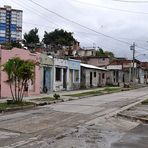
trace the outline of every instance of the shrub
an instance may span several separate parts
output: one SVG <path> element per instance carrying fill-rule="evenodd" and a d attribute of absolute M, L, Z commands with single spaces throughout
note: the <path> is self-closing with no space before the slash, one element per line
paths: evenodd
<path fill-rule="evenodd" d="M 58 100 L 60 97 L 60 95 L 55 93 L 53 96 L 55 99 L 56 100 Z"/>

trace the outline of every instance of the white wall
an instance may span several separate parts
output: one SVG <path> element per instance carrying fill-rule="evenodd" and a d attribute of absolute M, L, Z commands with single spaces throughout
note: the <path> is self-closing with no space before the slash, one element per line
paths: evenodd
<path fill-rule="evenodd" d="M 63 86 L 63 69 L 67 69 L 67 77 L 66 75 L 67 81 L 69 79 L 68 74 L 68 61 L 67 60 L 59 59 L 54 58 L 54 62 L 53 73 L 53 90 L 55 91 L 59 91 L 64 89 Z M 61 81 L 56 81 L 56 68 L 61 68 Z"/>

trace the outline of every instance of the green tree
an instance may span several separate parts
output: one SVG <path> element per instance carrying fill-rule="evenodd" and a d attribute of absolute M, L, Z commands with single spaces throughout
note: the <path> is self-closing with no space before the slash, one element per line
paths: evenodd
<path fill-rule="evenodd" d="M 59 30 L 60 29 L 56 29 L 52 32 L 47 33 L 46 31 L 45 31 L 43 40 L 44 44 L 53 46 L 57 47 L 55 46 L 72 46 L 75 41 L 76 43 L 76 41 L 73 36 L 73 33 L 71 32 L 64 31 L 63 29 Z"/>
<path fill-rule="evenodd" d="M 105 54 L 102 48 L 98 48 L 100 49 L 96 51 L 96 56 L 105 56 Z"/>
<path fill-rule="evenodd" d="M 25 46 L 31 49 L 35 48 L 39 42 L 39 40 L 38 29 L 36 28 L 29 31 L 29 32 L 24 34 L 24 42 Z"/>
<path fill-rule="evenodd" d="M 111 58 L 114 58 L 115 57 L 113 52 L 109 51 L 105 51 L 105 53 L 104 51 L 105 55 Z"/>
<path fill-rule="evenodd" d="M 18 48 L 22 48 L 22 45 L 18 42 L 4 42 L 6 43 L 1 43 L 2 46 L 4 46 L 4 48 L 9 49 L 11 49 L 15 47 Z"/>
<path fill-rule="evenodd" d="M 114 53 L 110 51 L 105 51 L 101 48 L 98 48 L 100 49 L 96 52 L 96 56 L 107 56 L 111 58 L 114 58 Z"/>
<path fill-rule="evenodd" d="M 23 60 L 17 57 L 10 59 L 3 65 L 3 71 L 5 71 L 6 72 L 8 76 L 8 80 L 6 82 L 9 84 L 11 93 L 12 94 L 13 102 L 16 103 L 22 102 L 24 94 L 25 88 L 27 85 L 28 87 L 28 81 L 32 79 L 33 79 L 34 72 L 34 68 L 35 64 L 34 65 L 33 61 L 25 60 Z"/>

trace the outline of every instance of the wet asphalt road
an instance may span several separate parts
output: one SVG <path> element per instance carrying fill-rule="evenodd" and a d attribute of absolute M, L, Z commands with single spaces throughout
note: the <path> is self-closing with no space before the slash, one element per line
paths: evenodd
<path fill-rule="evenodd" d="M 123 107 L 140 100 L 144 97 L 148 97 L 148 93 L 147 88 L 142 88 L 135 90 L 105 95 L 101 96 L 97 96 L 88 98 L 55 104 L 37 108 L 32 110 L 22 111 L 1 115 L 0 116 L 0 147 L 7 148 L 39 148 L 37 147 L 46 148 L 70 148 L 72 147 L 71 143 L 77 146 L 73 148 L 111 148 L 107 147 L 101 146 L 97 144 L 97 140 L 101 140 L 99 136 L 98 137 L 99 131 L 103 128 L 101 127 L 109 121 L 103 120 L 99 117 L 104 117 L 109 114 L 115 112 L 119 110 Z M 136 128 L 125 134 L 121 139 L 117 138 L 111 144 L 112 148 L 143 148 L 148 148 L 147 143 L 147 138 L 148 134 L 145 129 L 147 129 L 147 125 L 143 125 Z M 72 137 L 66 133 L 71 133 L 71 131 L 77 131 L 78 127 L 81 126 L 80 130 L 88 123 L 98 119 L 98 125 L 93 132 L 92 137 L 91 136 L 92 131 L 88 132 L 86 126 L 86 131 L 80 139 L 78 136 L 74 142 L 74 137 Z M 109 128 L 107 129 L 107 133 L 110 133 L 111 127 L 116 127 L 117 124 L 121 125 L 118 120 L 113 124 L 109 124 Z M 113 133 L 118 133 L 118 129 L 114 129 L 116 130 L 112 132 L 111 137 L 114 137 Z M 69 139 L 63 138 L 66 136 L 58 136 L 64 133 L 68 136 L 65 137 Z M 87 138 L 87 135 L 84 134 L 87 133 L 90 137 L 90 142 Z M 53 141 L 57 145 L 52 146 Z M 93 139 L 93 143 L 90 143 L 91 139 Z M 103 122 L 100 124 L 99 122 Z M 65 146 L 65 142 L 67 145 Z M 125 128 L 126 126 L 122 127 Z M 98 130 L 96 129 L 101 128 Z M 135 144 L 138 146 L 136 147 Z"/>
<path fill-rule="evenodd" d="M 148 148 L 148 125 L 146 124 L 142 124 L 133 129 L 127 132 L 121 139 L 116 142 L 112 144 L 111 148 Z"/>

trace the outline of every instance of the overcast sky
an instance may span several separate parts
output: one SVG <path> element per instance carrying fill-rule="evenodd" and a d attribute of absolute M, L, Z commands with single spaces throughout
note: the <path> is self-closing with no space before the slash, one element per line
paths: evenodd
<path fill-rule="evenodd" d="M 137 46 L 139 46 L 148 49 L 148 8 L 148 3 L 136 3 L 120 2 L 116 0 L 34 0 L 34 1 L 48 9 L 57 13 L 64 17 L 96 31 L 101 33 L 123 41 L 130 43 L 135 42 Z M 57 28 L 62 28 L 66 30 L 74 33 L 74 37 L 80 42 L 81 47 L 89 47 L 98 46 L 104 48 L 102 49 L 113 51 L 117 56 L 124 57 L 131 57 L 131 52 L 128 44 L 125 44 L 111 39 L 98 34 L 73 23 L 69 22 L 42 8 L 34 4 L 28 0 L 0 0 L 0 6 L 6 5 L 10 5 L 14 8 L 23 10 L 23 33 L 26 32 L 35 27 L 39 29 L 40 38 L 42 38 L 45 30 L 48 32 L 52 31 Z M 148 55 L 144 56 L 141 54 L 148 54 L 148 50 L 136 48 L 136 54 L 137 58 L 142 59 L 148 59 Z"/>

